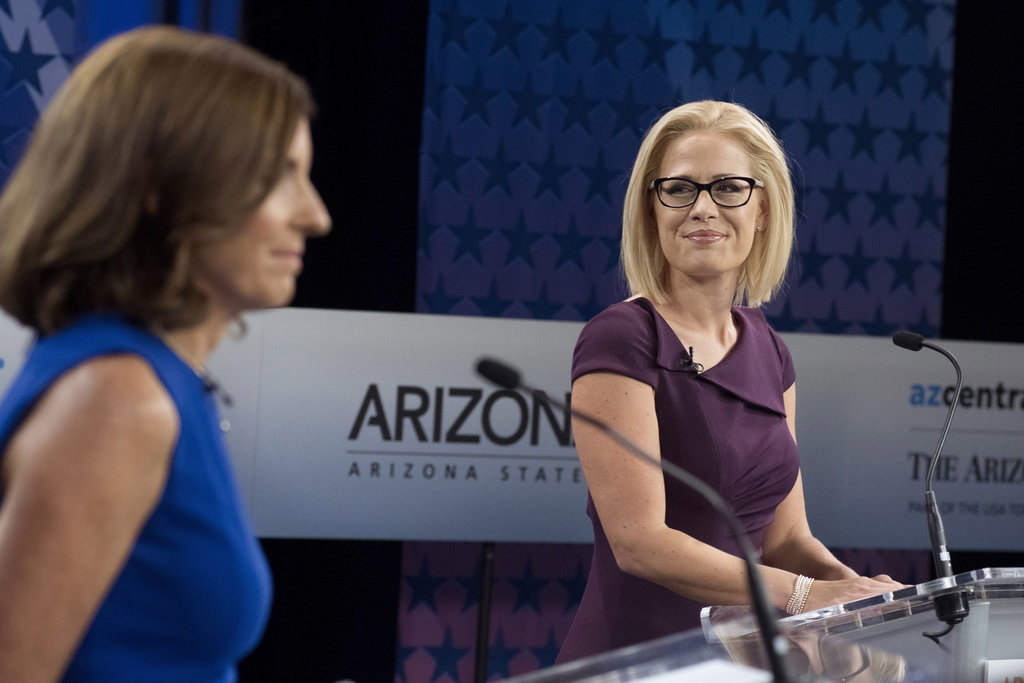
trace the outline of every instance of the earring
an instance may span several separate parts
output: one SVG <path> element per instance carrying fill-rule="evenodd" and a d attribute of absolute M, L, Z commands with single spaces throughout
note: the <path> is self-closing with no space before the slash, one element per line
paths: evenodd
<path fill-rule="evenodd" d="M 757 232 L 761 232 L 764 230 L 763 226 L 759 226 L 761 225 L 755 227 Z"/>

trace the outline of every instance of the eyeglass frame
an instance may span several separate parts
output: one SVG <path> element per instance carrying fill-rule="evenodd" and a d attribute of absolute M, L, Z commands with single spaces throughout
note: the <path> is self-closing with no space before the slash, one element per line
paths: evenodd
<path fill-rule="evenodd" d="M 653 179 L 649 186 L 649 190 L 654 190 L 660 203 L 667 208 L 688 208 L 696 203 L 702 191 L 706 191 L 714 204 L 723 208 L 738 208 L 748 204 L 753 194 L 754 189 L 766 187 L 764 182 L 753 178 L 740 176 L 728 176 L 716 179 L 708 183 L 700 183 L 687 178 L 671 176 Z M 728 180 L 743 180 L 750 184 L 750 193 L 744 202 L 734 205 L 723 205 L 717 201 L 711 191 L 713 185 Z M 660 187 L 662 183 L 669 180 L 678 180 L 688 182 L 698 189 L 692 202 L 681 206 L 672 206 L 665 203 L 660 194 Z"/>

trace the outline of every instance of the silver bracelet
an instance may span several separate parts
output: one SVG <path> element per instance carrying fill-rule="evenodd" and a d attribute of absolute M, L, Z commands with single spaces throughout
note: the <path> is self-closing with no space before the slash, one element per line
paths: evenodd
<path fill-rule="evenodd" d="M 786 606 L 785 610 L 788 614 L 795 615 L 803 612 L 814 579 L 803 575 L 799 575 L 796 580 L 794 590 Z"/>

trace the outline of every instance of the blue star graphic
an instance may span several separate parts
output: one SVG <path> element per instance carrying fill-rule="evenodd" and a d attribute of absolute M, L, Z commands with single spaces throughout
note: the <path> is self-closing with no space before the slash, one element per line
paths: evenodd
<path fill-rule="evenodd" d="M 567 263 L 574 263 L 582 269 L 581 255 L 585 246 L 594 239 L 591 237 L 580 235 L 577 225 L 576 216 L 571 217 L 568 229 L 565 234 L 557 235 L 557 241 L 561 249 L 559 259 L 555 267 L 558 268 Z"/>
<path fill-rule="evenodd" d="M 862 152 L 872 161 L 877 161 L 874 145 L 876 140 L 885 130 L 885 128 L 871 125 L 869 117 L 869 112 L 867 107 L 865 107 L 859 124 L 847 125 L 853 136 L 854 140 L 850 158 L 852 159 Z"/>
<path fill-rule="evenodd" d="M 542 589 L 547 585 L 547 581 L 535 578 L 532 569 L 532 561 L 528 560 L 523 575 L 517 578 L 510 578 L 506 579 L 516 589 L 516 601 L 512 611 L 514 613 L 527 606 L 532 607 L 539 615 L 540 611 L 539 602 L 539 595 Z"/>
<path fill-rule="evenodd" d="M 505 12 L 499 20 L 488 20 L 487 24 L 495 34 L 495 39 L 491 49 L 492 55 L 506 49 L 517 59 L 519 58 L 518 49 L 518 40 L 522 32 L 531 25 L 517 21 L 513 12 L 513 2 L 508 2 Z"/>
<path fill-rule="evenodd" d="M 863 66 L 863 61 L 852 58 L 849 40 L 844 42 L 841 54 L 837 57 L 827 57 L 826 59 L 831 63 L 834 68 L 836 73 L 831 86 L 831 90 L 837 90 L 839 86 L 845 84 L 855 93 L 857 89 L 855 79 L 856 72 Z"/>
<path fill-rule="evenodd" d="M 470 158 L 458 155 L 454 153 L 451 137 L 446 136 L 441 151 L 430 155 L 436 168 L 432 187 L 437 188 L 444 183 L 448 183 L 451 189 L 457 192 L 461 190 L 458 178 L 458 172 Z"/>
<path fill-rule="evenodd" d="M 826 222 L 833 216 L 841 216 L 848 223 L 850 222 L 849 209 L 849 204 L 858 193 L 846 189 L 842 172 L 840 172 L 833 187 L 818 188 L 821 193 L 826 197 L 829 205 L 824 219 Z"/>
<path fill-rule="evenodd" d="M 938 325 L 932 323 L 928 314 L 927 307 L 922 306 L 919 318 L 913 327 L 924 337 L 935 337 L 939 335 L 939 330 Z"/>
<path fill-rule="evenodd" d="M 810 21 L 813 22 L 820 17 L 827 17 L 834 23 L 838 25 L 838 19 L 836 13 L 836 6 L 843 0 L 814 0 L 814 7 Z"/>
<path fill-rule="evenodd" d="M 886 5 L 890 4 L 891 0 L 859 0 L 861 12 L 857 25 L 858 30 L 868 23 L 872 23 L 880 30 L 884 30 L 881 15 L 881 11 Z"/>
<path fill-rule="evenodd" d="M 883 175 L 880 188 L 877 192 L 870 191 L 864 191 L 875 207 L 869 222 L 872 225 L 881 220 L 886 220 L 893 228 L 897 227 L 896 219 L 893 212 L 896 205 L 903 199 L 902 195 L 895 194 L 891 192 L 887 173 Z"/>
<path fill-rule="evenodd" d="M 499 317 L 507 305 L 507 301 L 501 299 L 497 294 L 497 282 L 493 278 L 486 294 L 481 297 L 470 297 L 473 302 L 479 309 L 481 315 L 489 317 Z M 472 576 L 457 579 L 466 592 L 463 608 L 463 613 L 477 604 L 479 595 L 479 581 L 474 581 Z M 476 587 L 470 585 L 471 580 Z"/>
<path fill-rule="evenodd" d="M 603 301 L 599 300 L 595 286 L 591 290 L 591 295 L 586 304 L 576 306 L 580 313 L 580 319 L 585 321 L 595 316 L 611 303 L 611 301 Z M 616 271 L 615 276 L 619 273 Z"/>
<path fill-rule="evenodd" d="M 915 228 L 929 223 L 934 226 L 937 230 L 941 231 L 943 225 L 942 212 L 945 207 L 945 198 L 935 193 L 932 180 L 929 177 L 924 194 L 911 196 L 919 209 L 919 216 Z"/>
<path fill-rule="evenodd" d="M 478 162 L 486 169 L 487 181 L 482 192 L 485 196 L 492 189 L 502 189 L 506 195 L 510 194 L 509 177 L 514 170 L 520 166 L 519 162 L 511 161 L 506 158 L 505 145 L 504 139 L 499 145 L 493 158 L 477 158 Z"/>
<path fill-rule="evenodd" d="M 593 38 L 597 46 L 593 61 L 593 65 L 599 65 L 603 60 L 607 60 L 612 67 L 619 68 L 618 57 L 618 46 L 624 41 L 627 36 L 614 30 L 614 26 L 610 16 L 606 16 L 605 21 L 601 29 L 594 31 Z M 584 30 L 583 33 L 589 33 Z"/>
<path fill-rule="evenodd" d="M 527 229 L 525 219 L 521 212 L 515 227 L 512 231 L 503 233 L 510 245 L 510 250 L 506 259 L 506 264 L 511 263 L 514 259 L 519 258 L 524 262 L 528 264 L 532 263 L 532 255 L 531 248 L 536 241 L 538 236 Z"/>
<path fill-rule="evenodd" d="M 601 101 L 596 99 L 588 97 L 584 91 L 582 79 L 580 79 L 570 95 L 559 97 L 567 111 L 565 126 L 566 131 L 574 125 L 578 125 L 583 132 L 592 136 L 590 115 Z"/>
<path fill-rule="evenodd" d="M 472 575 L 461 577 L 456 577 L 456 581 L 462 586 L 465 595 L 462 608 L 463 613 L 476 606 L 479 602 L 482 581 L 481 576 L 481 564 L 477 562 L 477 567 Z M 496 286 L 493 282 L 488 295 L 496 297 Z"/>
<path fill-rule="evenodd" d="M 410 680 L 405 675 L 405 664 L 410 657 L 419 649 L 415 647 L 398 646 L 396 653 L 396 663 L 395 674 L 398 679 L 404 681 Z"/>
<path fill-rule="evenodd" d="M 407 575 L 404 578 L 413 591 L 407 611 L 411 611 L 420 604 L 427 606 L 433 613 L 437 611 L 435 599 L 436 590 L 445 582 L 445 578 L 433 576 L 429 570 L 427 559 L 423 558 L 419 572 L 415 575 Z"/>
<path fill-rule="evenodd" d="M 46 0 L 41 12 L 41 18 L 45 19 L 50 13 L 58 9 L 63 10 L 69 18 L 75 18 L 75 11 L 74 0 Z"/>
<path fill-rule="evenodd" d="M 447 314 L 462 300 L 461 297 L 453 296 L 446 294 L 444 285 L 439 281 L 436 290 L 432 293 L 425 293 L 421 295 L 425 305 L 420 311 L 421 312 L 440 314 Z"/>
<path fill-rule="evenodd" d="M 847 267 L 848 273 L 846 280 L 844 284 L 844 289 L 849 290 L 853 284 L 860 284 L 866 292 L 870 291 L 870 284 L 868 280 L 868 270 L 877 263 L 877 259 L 872 257 L 865 256 L 863 249 L 862 239 L 858 238 L 855 247 L 854 253 L 850 255 L 840 255 L 840 257 Z"/>
<path fill-rule="evenodd" d="M 827 318 L 815 318 L 814 322 L 821 332 L 827 334 L 844 334 L 850 327 L 851 324 L 840 318 L 837 307 L 837 303 L 834 299 Z"/>
<path fill-rule="evenodd" d="M 799 264 L 800 276 L 798 287 L 802 285 L 809 280 L 815 280 L 823 289 L 825 286 L 822 275 L 822 270 L 825 265 L 833 259 L 832 255 L 823 253 L 818 250 L 817 243 L 817 235 L 813 235 L 808 246 L 799 250 Z"/>
<path fill-rule="evenodd" d="M 464 255 L 480 263 L 484 260 L 480 251 L 482 239 L 494 233 L 481 229 L 476 219 L 474 207 L 469 208 L 466 219 L 461 225 L 449 227 L 458 240 L 457 249 L 452 261 L 457 261 Z"/>
<path fill-rule="evenodd" d="M 651 118 L 644 115 L 651 111 L 652 106 L 636 101 L 634 93 L 634 84 L 630 80 L 625 94 L 620 98 L 606 102 L 616 116 L 616 123 L 612 133 L 612 137 L 624 130 L 633 135 L 639 135 L 647 128 Z"/>
<path fill-rule="evenodd" d="M 509 665 L 512 659 L 516 657 L 520 652 L 520 648 L 506 647 L 503 630 L 499 627 L 494 643 L 489 646 L 488 651 L 488 680 L 496 675 L 500 679 L 505 679 L 511 676 Z"/>
<path fill-rule="evenodd" d="M 554 147 L 549 147 L 546 159 L 540 164 L 527 163 L 539 176 L 539 182 L 533 197 L 539 196 L 545 192 L 549 192 L 557 198 L 562 199 L 560 181 L 572 167 L 558 163 L 555 157 Z"/>
<path fill-rule="evenodd" d="M 20 47 L 17 51 L 7 50 L 0 50 L 0 60 L 8 63 L 12 70 L 8 76 L 4 91 L 9 91 L 22 82 L 32 86 L 37 92 L 41 93 L 42 89 L 38 73 L 43 66 L 55 58 L 55 55 L 48 55 L 36 54 L 32 48 L 31 35 L 26 31 Z"/>
<path fill-rule="evenodd" d="M 466 121 L 475 116 L 483 123 L 489 123 L 490 115 L 488 109 L 488 104 L 503 91 L 488 88 L 483 83 L 481 74 L 479 70 L 471 85 L 463 87 L 454 87 L 465 101 L 465 105 L 462 116 L 462 122 Z"/>
<path fill-rule="evenodd" d="M 424 648 L 435 659 L 435 667 L 430 680 L 434 682 L 439 680 L 446 675 L 454 681 L 462 680 L 458 671 L 458 663 L 472 648 L 455 647 L 452 637 L 451 629 L 449 626 L 446 630 L 442 646 L 428 646 Z"/>
<path fill-rule="evenodd" d="M 921 97 L 922 100 L 926 99 L 929 95 L 934 93 L 941 102 L 948 102 L 948 90 L 951 77 L 951 71 L 943 67 L 941 63 L 938 51 L 934 51 L 930 63 L 926 66 L 918 67 L 925 79 L 925 85 Z"/>
<path fill-rule="evenodd" d="M 787 63 L 788 71 L 784 85 L 787 86 L 796 81 L 802 81 L 810 88 L 810 70 L 815 61 L 817 61 L 818 57 L 807 52 L 805 40 L 804 36 L 801 34 L 793 51 L 781 51 L 780 54 Z"/>
<path fill-rule="evenodd" d="M 778 97 L 773 97 L 767 110 L 764 115 L 764 119 L 776 134 L 777 136 L 782 137 L 782 133 L 795 121 L 795 119 L 783 117 L 778 111 L 777 105 L 778 101 Z"/>
<path fill-rule="evenodd" d="M 921 150 L 920 150 L 922 142 L 927 138 L 927 134 L 919 130 L 917 126 L 915 113 L 911 112 L 906 128 L 893 130 L 900 142 L 900 147 L 897 157 L 897 163 L 907 157 L 914 157 L 918 163 L 922 163 Z"/>
<path fill-rule="evenodd" d="M 755 76 L 757 81 L 764 85 L 763 64 L 771 53 L 770 50 L 762 49 L 759 44 L 756 30 L 752 35 L 750 41 L 743 45 L 734 48 L 741 58 L 741 66 L 737 81 L 741 81 L 745 76 L 750 75 Z"/>
<path fill-rule="evenodd" d="M 765 17 L 770 16 L 773 12 L 777 11 L 787 20 L 792 20 L 789 4 L 789 0 L 769 0 L 765 12 Z"/>
<path fill-rule="evenodd" d="M 625 175 L 621 169 L 609 168 L 605 162 L 603 149 L 599 147 L 597 161 L 595 165 L 580 168 L 589 180 L 589 187 L 584 201 L 588 201 L 594 197 L 602 197 L 608 206 L 613 206 L 610 187 L 614 183 L 616 187 L 623 187 L 626 179 Z"/>
<path fill-rule="evenodd" d="M 928 36 L 927 19 L 933 8 L 933 4 L 924 0 L 901 0 L 901 4 L 907 15 L 903 29 L 903 33 L 909 33 L 914 27 L 919 28 L 924 35 Z"/>
<path fill-rule="evenodd" d="M 890 88 L 898 97 L 903 97 L 901 79 L 911 68 L 902 64 L 897 59 L 895 46 L 891 46 L 887 59 L 883 62 L 877 61 L 873 62 L 880 75 L 880 80 L 876 96 Z"/>
<path fill-rule="evenodd" d="M 667 53 L 678 44 L 678 40 L 666 39 L 661 25 L 655 24 L 649 34 L 637 34 L 633 36 L 641 43 L 645 50 L 645 56 L 640 68 L 641 72 L 650 64 L 658 66 L 662 73 L 667 73 Z"/>
<path fill-rule="evenodd" d="M 568 40 L 576 33 L 565 26 L 562 16 L 562 7 L 558 4 L 553 22 L 549 24 L 534 24 L 535 28 L 544 36 L 544 48 L 538 60 L 543 61 L 551 56 L 560 55 L 566 64 L 570 63 L 570 58 L 567 49 Z"/>
<path fill-rule="evenodd" d="M 909 250 L 909 241 L 904 243 L 902 251 L 900 256 L 896 258 L 887 257 L 886 260 L 894 271 L 895 276 L 890 286 L 890 293 L 893 292 L 901 286 L 906 286 L 911 293 L 915 293 L 916 289 L 913 280 L 915 273 L 923 264 L 923 260 L 911 258 Z"/>
<path fill-rule="evenodd" d="M 876 311 L 873 320 L 868 322 L 862 322 L 861 326 L 868 336 L 890 336 L 895 333 L 897 326 L 885 320 L 883 313 L 883 308 L 881 304 L 877 304 Z"/>
<path fill-rule="evenodd" d="M 538 668 L 546 668 L 554 665 L 560 648 L 555 640 L 553 628 L 549 632 L 545 645 L 542 647 L 530 647 L 529 649 L 538 661 Z"/>
<path fill-rule="evenodd" d="M 805 119 L 804 124 L 808 132 L 808 139 L 806 151 L 808 155 L 816 148 L 820 148 L 827 157 L 831 155 L 831 151 L 828 138 L 841 126 L 829 123 L 825 118 L 823 110 L 823 105 L 819 102 L 814 118 L 808 121 Z"/>
<path fill-rule="evenodd" d="M 553 302 L 549 295 L 549 288 L 546 282 L 542 284 L 541 289 L 537 297 L 533 300 L 523 302 L 526 306 L 534 319 L 541 320 L 550 320 L 554 318 L 555 314 L 564 304 L 560 302 Z M 521 594 L 517 594 L 517 605 L 513 611 L 517 611 L 521 605 L 519 604 L 522 599 Z M 531 605 L 539 612 L 539 607 L 535 598 L 531 601 Z M 517 580 L 511 579 L 509 581 L 515 584 Z M 518 585 L 516 589 L 523 590 Z"/>
<path fill-rule="evenodd" d="M 798 318 L 793 314 L 792 309 L 791 300 L 786 297 L 781 312 L 768 314 L 767 317 L 772 327 L 779 332 L 789 332 L 798 331 L 805 321 L 803 318 Z"/>
<path fill-rule="evenodd" d="M 476 17 L 470 16 L 461 11 L 457 4 L 453 3 L 452 7 L 444 13 L 441 19 L 441 25 L 444 31 L 444 35 L 441 40 L 441 44 L 450 44 L 465 45 L 466 41 L 466 31 L 480 20 Z"/>
<path fill-rule="evenodd" d="M 559 579 L 559 581 L 565 589 L 567 594 L 566 602 L 564 614 L 578 607 L 581 601 L 587 582 L 587 574 L 584 569 L 583 562 L 578 562 L 575 574 L 569 578 Z"/>
<path fill-rule="evenodd" d="M 551 95 L 539 94 L 536 90 L 531 73 L 524 88 L 515 92 L 514 99 L 517 109 L 517 114 L 512 126 L 513 128 L 524 122 L 531 123 L 536 130 L 541 131 L 543 127 L 540 117 L 540 107 L 549 102 L 553 99 Z"/>
<path fill-rule="evenodd" d="M 718 54 L 722 52 L 724 48 L 712 42 L 710 36 L 710 29 L 706 24 L 703 33 L 700 39 L 686 41 L 694 56 L 690 76 L 694 76 L 699 73 L 702 69 L 707 70 L 708 74 L 713 78 L 717 77 L 715 65 L 714 61 Z"/>

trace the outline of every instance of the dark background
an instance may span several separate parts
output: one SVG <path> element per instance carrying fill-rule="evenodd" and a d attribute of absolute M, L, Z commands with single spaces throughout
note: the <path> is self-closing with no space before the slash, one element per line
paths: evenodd
<path fill-rule="evenodd" d="M 316 152 L 312 176 L 334 218 L 334 232 L 310 245 L 295 304 L 303 307 L 410 312 L 414 311 L 418 216 L 415 195 L 406 195 L 404 203 L 386 190 L 389 180 L 407 178 L 401 186 L 417 188 L 428 1 L 395 0 L 384 5 L 323 0 L 284 4 L 278 0 L 249 0 L 243 3 L 241 39 L 286 63 L 309 80 L 320 109 L 313 126 Z M 1017 4 L 994 0 L 960 0 L 957 5 L 941 336 L 949 339 L 1024 342 L 1020 289 L 1024 196 L 1024 138 L 1018 104 L 1024 79 L 1024 55 L 1019 48 L 1019 28 L 1024 12 Z M 401 579 L 401 542 L 263 540 L 278 586 L 270 624 L 260 647 L 241 665 L 241 681 L 310 681 L 330 683 L 347 677 L 362 683 L 394 680 L 397 605 Z M 1024 566 L 1024 554 L 963 551 L 953 552 L 954 572 L 1001 566 Z M 970 546 L 970 539 L 949 539 L 952 545 Z"/>

